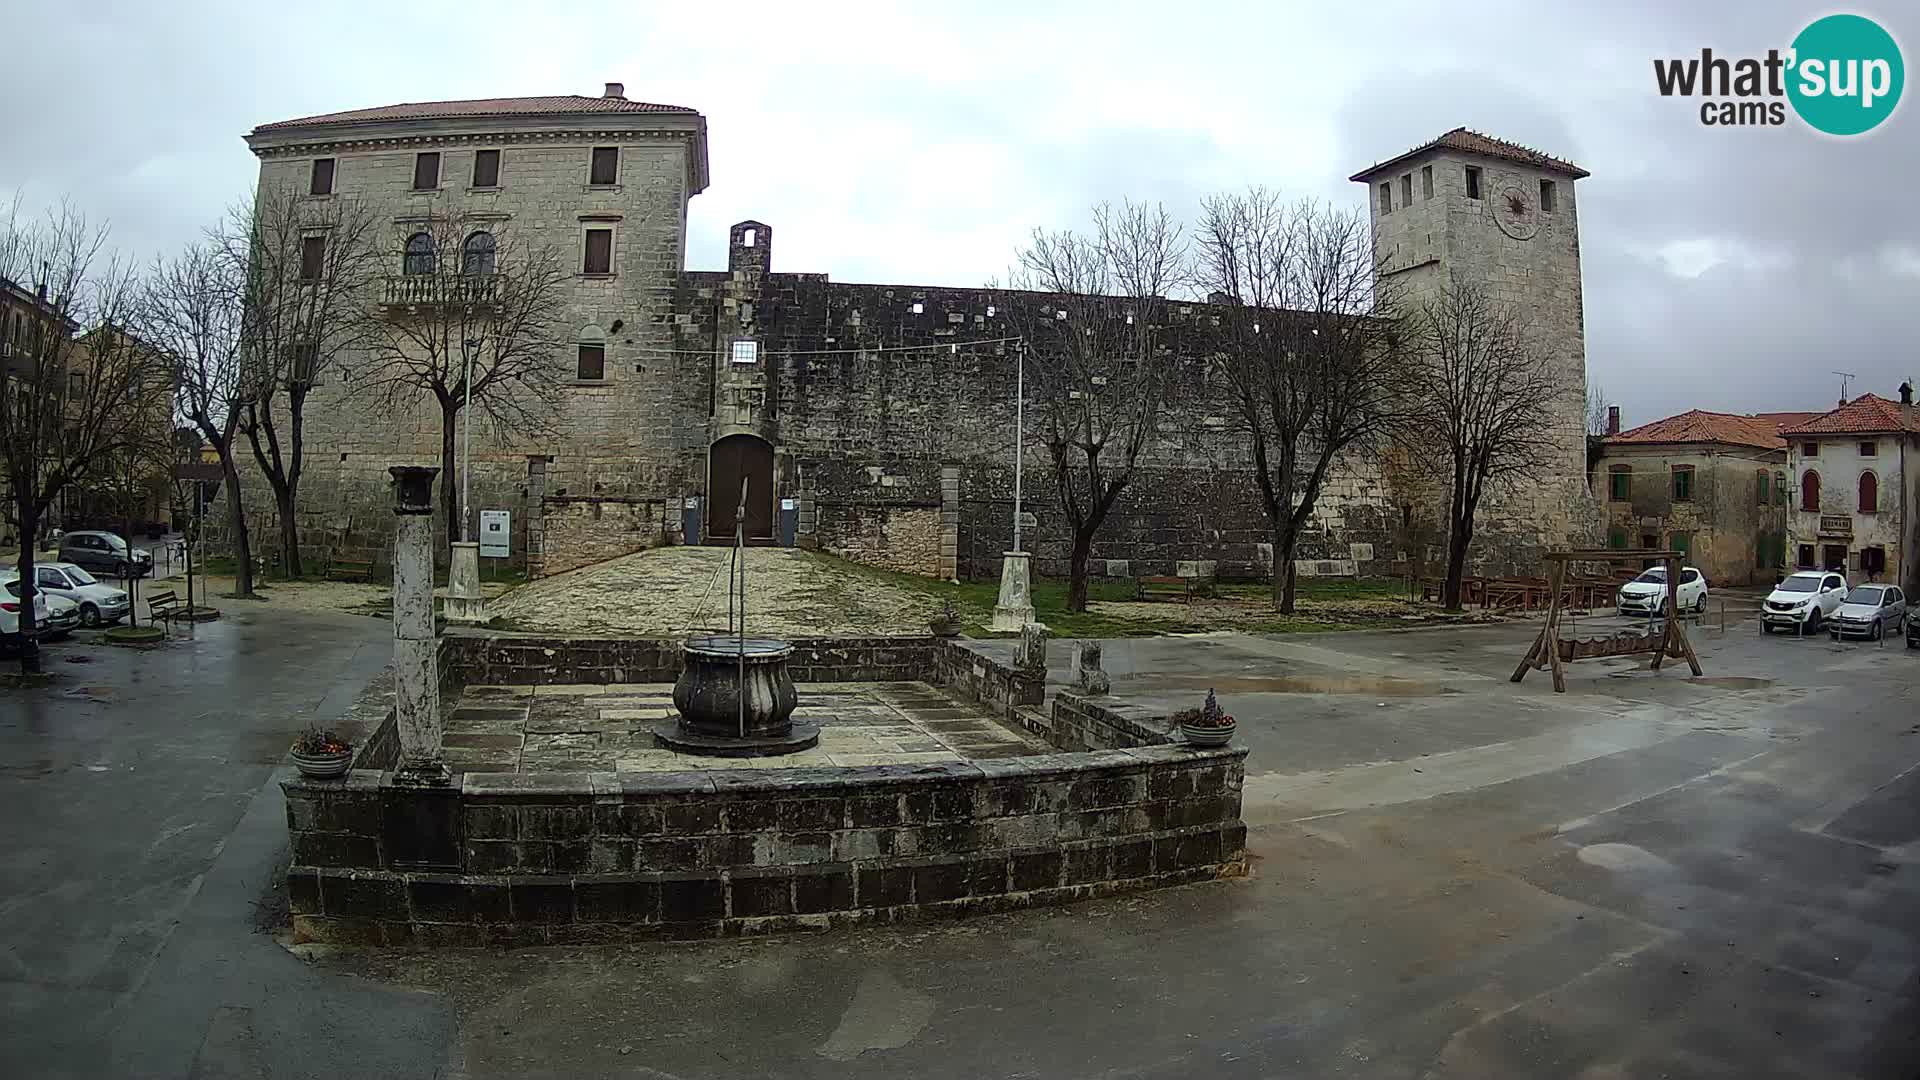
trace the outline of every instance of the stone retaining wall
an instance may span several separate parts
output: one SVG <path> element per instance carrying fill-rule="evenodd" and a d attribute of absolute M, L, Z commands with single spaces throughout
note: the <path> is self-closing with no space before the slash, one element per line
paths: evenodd
<path fill-rule="evenodd" d="M 442 666 L 459 685 L 613 684 L 675 681 L 681 668 L 679 639 L 659 638 L 569 638 L 450 628 L 441 637 Z M 792 640 L 793 654 L 787 666 L 796 682 L 891 681 L 926 681 L 933 669 L 934 638 L 922 637 L 805 638 Z"/>
<path fill-rule="evenodd" d="M 283 781 L 294 858 L 287 883 L 297 936 L 314 940 L 395 944 L 475 944 L 590 941 L 650 934 L 709 936 L 1004 910 L 1244 872 L 1244 826 L 1240 820 L 1244 749 L 1200 750 L 1171 746 L 922 766 L 776 770 L 750 769 L 658 774 L 467 774 L 454 789 L 397 788 L 388 773 L 360 771 L 338 781 Z"/>
<path fill-rule="evenodd" d="M 549 496 L 541 501 L 541 527 L 543 543 L 541 576 L 553 575 L 658 546 L 666 542 L 667 512 L 663 498 L 637 498 L 606 496 Z"/>

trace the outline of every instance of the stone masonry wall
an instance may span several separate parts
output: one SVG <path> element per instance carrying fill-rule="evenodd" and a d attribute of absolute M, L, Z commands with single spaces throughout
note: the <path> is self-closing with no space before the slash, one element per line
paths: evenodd
<path fill-rule="evenodd" d="M 941 576 L 941 507 L 916 505 L 897 506 L 822 501 L 818 503 L 820 527 L 816 534 L 820 549 L 873 567 L 932 577 Z"/>
<path fill-rule="evenodd" d="M 1772 584 L 1776 575 L 1775 553 L 1786 551 L 1786 505 L 1777 492 L 1775 477 L 1785 477 L 1785 452 L 1705 446 L 1608 444 L 1594 474 L 1595 487 L 1606 506 L 1607 543 L 1616 548 L 1640 548 L 1650 536 L 1658 547 L 1676 547 L 1676 533 L 1687 537 L 1688 564 L 1697 567 L 1713 585 Z M 1690 467 L 1693 472 L 1691 498 L 1674 499 L 1674 466 Z M 1629 499 L 1613 500 L 1614 474 L 1625 471 Z M 1758 479 L 1763 473 L 1768 481 L 1763 490 Z"/>
<path fill-rule="evenodd" d="M 543 574 L 556 574 L 663 544 L 666 537 L 664 500 L 623 497 L 589 497 L 549 497 L 544 500 L 542 522 L 547 553 Z"/>

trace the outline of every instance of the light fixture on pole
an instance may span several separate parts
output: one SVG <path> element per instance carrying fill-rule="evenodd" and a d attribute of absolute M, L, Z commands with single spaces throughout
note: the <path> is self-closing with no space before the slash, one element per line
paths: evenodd
<path fill-rule="evenodd" d="M 463 341 L 464 366 L 463 381 L 465 399 L 462 409 L 462 443 L 460 471 L 461 489 L 461 540 L 471 541 L 471 514 L 469 498 L 469 478 L 471 411 L 473 382 L 472 371 L 474 357 L 481 344 L 478 339 L 468 338 Z"/>
<path fill-rule="evenodd" d="M 1017 631 L 1034 622 L 1034 611 L 1031 601 L 1029 558 L 1023 545 L 1024 363 L 1027 348 L 1025 340 L 1020 340 L 1016 349 L 1016 395 L 1014 451 L 1015 461 L 1012 549 L 1004 554 L 999 595 L 989 626 L 992 630 L 1004 632 Z"/>

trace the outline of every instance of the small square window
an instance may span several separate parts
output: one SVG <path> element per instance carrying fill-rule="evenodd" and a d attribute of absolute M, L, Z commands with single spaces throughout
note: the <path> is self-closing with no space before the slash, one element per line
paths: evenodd
<path fill-rule="evenodd" d="M 1556 186 L 1555 182 L 1549 179 L 1542 179 L 1539 183 L 1539 206 L 1541 211 L 1547 213 L 1554 212 L 1555 208 Z"/>
<path fill-rule="evenodd" d="M 585 246 L 582 273 L 596 275 L 605 275 L 613 273 L 611 257 L 613 229 L 587 229 L 585 236 Z"/>
<path fill-rule="evenodd" d="M 757 363 L 757 342 L 750 340 L 737 340 L 732 343 L 731 363 L 748 365 Z"/>
<path fill-rule="evenodd" d="M 472 186 L 479 188 L 498 187 L 501 156 L 501 151 L 497 149 L 479 150 L 475 152 Z"/>
<path fill-rule="evenodd" d="M 605 363 L 605 346 L 597 344 L 580 344 L 577 350 L 577 379 L 585 381 L 599 381 L 604 379 Z"/>
<path fill-rule="evenodd" d="M 1877 441 L 1861 441 L 1858 450 L 1860 456 L 1865 457 L 1872 457 L 1877 456 Z"/>
<path fill-rule="evenodd" d="M 1814 457 L 1818 456 L 1819 443 L 1815 442 L 1804 442 L 1801 446 L 1801 453 L 1803 457 Z"/>
<path fill-rule="evenodd" d="M 1411 205 L 1413 198 L 1413 180 L 1412 173 L 1403 174 L 1401 200 L 1403 208 Z"/>
<path fill-rule="evenodd" d="M 618 183 L 619 147 L 595 147 L 592 152 L 589 184 L 595 186 L 612 186 Z"/>
<path fill-rule="evenodd" d="M 326 240 L 325 235 L 311 235 L 302 238 L 300 278 L 303 282 L 316 282 L 323 276 L 324 268 Z"/>
<path fill-rule="evenodd" d="M 317 196 L 329 195 L 333 193 L 336 158 L 319 158 L 312 162 L 310 181 L 310 194 Z"/>
<path fill-rule="evenodd" d="M 1421 171 L 1422 181 L 1422 199 L 1431 199 L 1434 193 L 1433 184 L 1433 176 L 1432 165 L 1424 166 Z"/>
<path fill-rule="evenodd" d="M 1379 195 L 1378 204 L 1379 213 L 1383 215 L 1390 213 L 1392 208 L 1392 187 L 1390 182 L 1384 182 L 1379 185 L 1378 191 Z"/>
<path fill-rule="evenodd" d="M 1478 167 L 1465 166 L 1465 174 L 1466 192 L 1468 198 L 1477 200 L 1481 198 L 1481 171 Z"/>
<path fill-rule="evenodd" d="M 911 305 L 911 310 L 913 314 L 922 314 L 924 311 L 924 303 L 917 301 Z"/>
<path fill-rule="evenodd" d="M 423 152 L 416 155 L 413 185 L 413 190 L 433 190 L 438 188 L 439 184 L 440 154 L 436 152 Z"/>

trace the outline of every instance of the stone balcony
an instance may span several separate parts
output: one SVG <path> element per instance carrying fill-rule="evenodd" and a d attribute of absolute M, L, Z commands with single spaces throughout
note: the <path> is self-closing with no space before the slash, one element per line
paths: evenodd
<path fill-rule="evenodd" d="M 448 274 L 424 273 L 392 275 L 385 278 L 381 296 L 383 305 L 393 307 L 416 307 L 434 305 L 486 305 L 495 303 L 506 284 L 506 276 L 502 274 Z"/>

